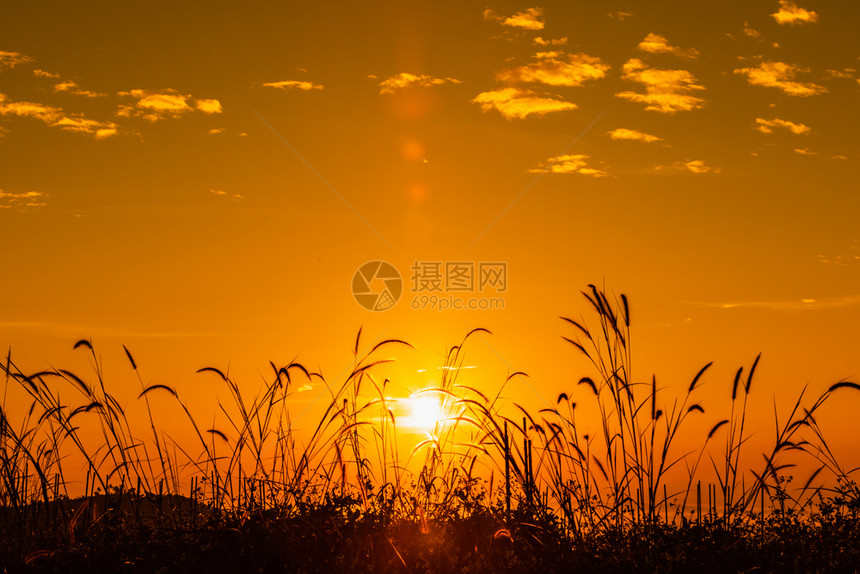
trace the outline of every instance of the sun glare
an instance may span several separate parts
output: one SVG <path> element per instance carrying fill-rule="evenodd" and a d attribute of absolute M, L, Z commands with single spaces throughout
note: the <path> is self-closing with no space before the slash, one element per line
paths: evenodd
<path fill-rule="evenodd" d="M 419 430 L 430 431 L 441 421 L 445 418 L 442 405 L 439 397 L 431 395 L 410 396 L 406 401 L 409 407 L 408 426 L 412 427 Z"/>

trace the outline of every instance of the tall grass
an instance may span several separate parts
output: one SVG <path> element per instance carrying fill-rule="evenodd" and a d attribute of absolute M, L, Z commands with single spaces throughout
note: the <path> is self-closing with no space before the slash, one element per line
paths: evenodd
<path fill-rule="evenodd" d="M 321 506 L 378 518 L 383 524 L 414 523 L 427 533 L 429 525 L 489 512 L 501 521 L 494 535 L 510 538 L 509 524 L 552 524 L 573 541 L 595 534 L 690 523 L 689 507 L 695 499 L 694 519 L 731 526 L 764 519 L 764 512 L 799 512 L 838 501 L 860 501 L 851 471 L 839 465 L 815 417 L 834 393 L 860 389 L 860 385 L 840 380 L 810 402 L 805 389 L 782 419 L 775 410 L 774 441 L 757 467 L 742 468 L 749 439 L 748 407 L 760 355 L 746 372 L 741 368 L 728 386 L 732 399 L 726 416 L 713 416 L 699 397 L 713 363 L 706 363 L 680 391 L 662 386 L 655 376 L 634 374 L 630 306 L 626 295 L 615 298 L 591 284 L 583 293 L 589 319 L 562 317 L 569 332 L 562 337 L 591 367 L 579 375 L 578 388 L 559 393 L 555 406 L 534 412 L 504 397 L 507 383 L 525 373 L 512 373 L 491 392 L 460 381 L 466 347 L 473 336 L 491 334 L 486 329 L 474 329 L 444 355 L 439 385 L 417 392 L 438 398 L 444 415 L 403 460 L 395 397 L 390 396 L 391 381 L 376 374 L 392 352 L 411 345 L 395 338 L 363 346 L 360 329 L 354 345 L 353 367 L 341 380 L 331 381 L 295 362 L 280 366 L 272 363 L 268 380 L 251 396 L 228 373 L 210 366 L 198 373 L 222 388 L 216 425 L 203 424 L 177 389 L 164 384 L 146 385 L 131 351 L 123 347 L 130 368 L 141 386 L 137 399 L 146 411 L 144 428 L 136 428 L 107 386 L 99 357 L 90 341 L 81 340 L 73 347 L 91 358 L 92 372 L 86 379 L 61 368 L 24 374 L 9 351 L 0 366 L 5 384 L 0 419 L 0 531 L 23 533 L 15 538 L 22 553 L 39 551 L 38 532 L 53 531 L 72 538 L 82 530 L 130 514 L 138 526 L 144 522 L 179 526 L 191 520 L 213 526 L 266 513 L 282 517 L 299 517 Z M 325 389 L 327 401 L 311 428 L 297 429 L 290 406 L 297 385 L 312 384 Z M 176 403 L 192 436 L 191 442 L 174 440 L 160 427 L 152 398 L 160 394 Z M 792 487 L 789 478 L 797 454 L 817 463 L 801 487 Z M 707 429 L 698 448 L 690 451 L 688 428 L 693 418 L 704 418 Z M 707 513 L 702 511 L 701 476 L 709 461 L 716 484 L 708 489 Z M 580 423 L 582 408 L 598 414 L 599 432 L 583 433 Z M 5 404 L 12 388 L 26 397 L 28 404 Z M 73 488 L 78 469 L 83 467 L 83 488 Z M 668 479 L 672 473 L 686 477 L 681 482 Z"/>

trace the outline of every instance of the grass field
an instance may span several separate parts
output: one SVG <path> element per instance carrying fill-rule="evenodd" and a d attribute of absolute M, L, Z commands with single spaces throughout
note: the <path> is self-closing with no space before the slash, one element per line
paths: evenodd
<path fill-rule="evenodd" d="M 790 409 L 778 416 L 772 446 L 749 458 L 748 400 L 760 358 L 739 369 L 725 391 L 732 398 L 728 412 L 715 415 L 695 452 L 677 447 L 694 418 L 707 415 L 697 396 L 711 365 L 704 365 L 681 392 L 671 396 L 652 378 L 644 383 L 631 378 L 630 309 L 625 295 L 617 299 L 590 285 L 583 293 L 590 322 L 564 318 L 565 340 L 592 365 L 579 379 L 581 405 L 562 392 L 553 407 L 533 412 L 502 398 L 505 385 L 524 373 L 512 373 L 494 394 L 457 382 L 469 339 L 485 330 L 476 328 L 446 354 L 439 386 L 421 391 L 439 404 L 439 414 L 425 438 L 404 455 L 388 380 L 375 375 L 390 354 L 409 343 L 392 338 L 362 351 L 361 331 L 355 341 L 353 369 L 342 381 L 327 381 L 301 364 L 271 365 L 270 379 L 253 397 L 242 393 L 236 381 L 216 368 L 203 368 L 200 374 L 219 382 L 229 399 L 219 403 L 220 428 L 202 423 L 213 415 L 194 415 L 175 388 L 162 384 L 145 385 L 141 376 L 138 400 L 146 411 L 145 423 L 133 422 L 110 390 L 91 342 L 82 339 L 74 347 L 92 358 L 93 372 L 85 377 L 60 368 L 27 374 L 18 368 L 10 351 L 2 363 L 5 394 L 23 393 L 27 401 L 4 404 L 0 421 L 0 567 L 3 571 L 162 572 L 412 572 L 855 571 L 860 563 L 860 491 L 846 468 L 834 457 L 816 418 L 834 395 L 860 390 L 853 381 L 836 381 L 818 396 L 802 392 Z M 310 433 L 295 430 L 289 401 L 298 384 L 322 384 L 330 397 Z M 159 428 L 156 396 L 177 402 L 194 439 L 181 444 Z M 577 416 L 584 410 L 600 414 L 601 431 L 590 436 L 577 429 Z M 125 349 L 130 370 L 139 371 L 131 351 Z M 713 481 L 700 479 L 705 467 Z"/>

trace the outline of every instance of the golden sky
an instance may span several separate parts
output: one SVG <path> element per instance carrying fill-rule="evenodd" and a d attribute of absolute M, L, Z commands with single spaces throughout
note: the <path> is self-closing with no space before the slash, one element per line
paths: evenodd
<path fill-rule="evenodd" d="M 411 341 L 397 384 L 408 391 L 429 383 L 416 370 L 442 365 L 441 352 L 478 325 L 494 333 L 472 341 L 470 378 L 492 390 L 514 369 L 529 372 L 529 383 L 507 389 L 512 398 L 539 409 L 588 373 L 588 367 L 559 336 L 567 333 L 558 315 L 577 317 L 588 312 L 579 290 L 594 282 L 632 300 L 636 377 L 683 389 L 703 363 L 716 361 L 708 384 L 717 398 L 729 392 L 733 372 L 763 351 L 756 398 L 769 414 L 772 396 L 788 402 L 806 382 L 815 390 L 860 374 L 860 196 L 859 189 L 860 3 L 819 1 L 629 2 L 255 3 L 96 2 L 78 3 L 7 2 L 0 6 L 0 232 L 4 269 L 0 290 L 0 343 L 32 371 L 50 364 L 87 371 L 87 360 L 70 350 L 77 338 L 91 337 L 116 381 L 131 381 L 120 344 L 129 346 L 148 381 L 170 383 L 192 398 L 210 382 L 192 374 L 201 366 L 229 367 L 252 390 L 271 359 L 280 365 L 295 358 L 333 378 L 350 365 L 355 333 L 361 325 L 368 342 L 393 336 Z M 506 263 L 503 309 L 438 311 L 420 308 L 409 270 L 417 262 Z M 403 295 L 393 308 L 373 313 L 359 306 L 350 290 L 356 269 L 370 260 L 388 260 L 403 276 Z M 849 416 L 857 404 L 834 406 L 834 421 Z M 295 399 L 312 401 L 313 388 Z"/>

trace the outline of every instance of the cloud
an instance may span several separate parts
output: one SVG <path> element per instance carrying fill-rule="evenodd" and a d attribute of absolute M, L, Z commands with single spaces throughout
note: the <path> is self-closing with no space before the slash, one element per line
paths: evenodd
<path fill-rule="evenodd" d="M 535 62 L 500 72 L 497 76 L 498 81 L 510 83 L 539 83 L 554 86 L 579 86 L 588 81 L 603 78 L 611 67 L 598 58 L 583 53 L 567 54 L 563 52 L 540 52 L 535 55 Z"/>
<path fill-rule="evenodd" d="M 33 59 L 17 52 L 4 51 L 0 50 L 0 72 L 11 69 L 18 65 L 33 62 Z"/>
<path fill-rule="evenodd" d="M 817 155 L 818 152 L 811 150 L 807 148 L 796 148 L 795 147 L 794 152 L 800 155 Z"/>
<path fill-rule="evenodd" d="M 63 117 L 51 126 L 58 127 L 67 131 L 94 135 L 95 139 L 101 140 L 118 134 L 118 126 L 112 122 L 102 122 L 85 118 L 79 115 L 73 115 Z"/>
<path fill-rule="evenodd" d="M 105 97 L 108 95 L 106 94 L 81 89 L 74 81 L 64 81 L 54 85 L 54 92 L 68 93 L 74 95 L 78 95 L 90 98 Z"/>
<path fill-rule="evenodd" d="M 565 45 L 569 42 L 567 37 L 563 37 L 556 39 L 545 39 L 538 36 L 533 41 L 535 45 L 546 47 L 549 46 L 560 46 Z"/>
<path fill-rule="evenodd" d="M 397 90 L 415 86 L 427 87 L 451 83 L 458 84 L 462 82 L 454 78 L 437 78 L 427 75 L 419 75 L 403 72 L 390 77 L 380 83 L 380 94 L 394 94 Z"/>
<path fill-rule="evenodd" d="M 595 177 L 604 177 L 609 174 L 604 170 L 587 166 L 588 155 L 576 154 L 574 155 L 562 155 L 551 158 L 539 165 L 541 166 L 529 170 L 530 173 L 549 173 L 560 174 L 577 173 L 588 176 Z"/>
<path fill-rule="evenodd" d="M 655 166 L 654 171 L 658 172 L 667 171 L 665 170 L 672 171 L 689 172 L 698 175 L 712 173 L 719 173 L 721 169 L 707 165 L 703 160 L 685 160 L 676 162 L 670 166 Z"/>
<path fill-rule="evenodd" d="M 798 73 L 804 73 L 809 71 L 808 69 L 778 61 L 765 61 L 757 67 L 735 69 L 734 73 L 747 76 L 748 84 L 753 85 L 778 88 L 788 95 L 806 97 L 828 92 L 826 87 L 809 82 L 792 81 Z"/>
<path fill-rule="evenodd" d="M 849 79 L 853 78 L 856 73 L 856 68 L 845 68 L 841 70 L 832 69 L 828 69 L 824 72 L 828 78 L 839 79 Z"/>
<path fill-rule="evenodd" d="M 620 128 L 606 132 L 612 140 L 623 140 L 638 141 L 646 143 L 650 143 L 660 141 L 662 141 L 662 138 L 635 130 L 623 128 Z"/>
<path fill-rule="evenodd" d="M 816 12 L 806 10 L 797 6 L 792 0 L 779 0 L 779 10 L 771 15 L 778 24 L 789 25 L 817 22 L 818 16 Z"/>
<path fill-rule="evenodd" d="M 46 206 L 45 202 L 46 194 L 41 192 L 33 191 L 17 193 L 11 192 L 6 192 L 0 188 L 0 209 L 15 209 L 22 210 L 28 208 L 36 208 Z"/>
<path fill-rule="evenodd" d="M 119 95 L 123 97 L 131 97 L 138 100 L 132 105 L 120 105 L 117 115 L 123 117 L 139 117 L 151 122 L 155 122 L 162 119 L 171 118 L 178 118 L 187 113 L 197 110 L 207 114 L 222 113 L 223 109 L 219 101 L 215 99 L 196 99 L 189 95 L 183 94 L 174 89 L 154 90 L 133 89 L 127 92 L 120 92 Z"/>
<path fill-rule="evenodd" d="M 219 189 L 210 189 L 209 191 L 213 194 L 220 197 L 228 198 L 228 197 L 234 201 L 240 201 L 246 198 L 243 195 L 236 193 L 231 194 L 223 190 Z"/>
<path fill-rule="evenodd" d="M 265 87 L 270 87 L 285 90 L 291 90 L 295 89 L 303 91 L 320 90 L 324 89 L 323 85 L 307 81 L 285 80 L 286 81 L 272 82 L 261 84 Z"/>
<path fill-rule="evenodd" d="M 608 13 L 608 17 L 616 20 L 623 21 L 628 18 L 634 17 L 634 13 L 630 12 L 622 11 L 618 10 Z"/>
<path fill-rule="evenodd" d="M 536 8 L 529 8 L 521 12 L 516 13 L 506 18 L 501 22 L 503 26 L 515 27 L 530 30 L 540 30 L 544 28 L 543 12 L 542 8 L 534 7 Z"/>
<path fill-rule="evenodd" d="M 705 162 L 701 160 L 691 160 L 693 161 L 680 162 L 674 165 L 680 169 L 684 169 L 695 174 L 718 173 L 720 169 L 711 167 L 705 164 Z"/>
<path fill-rule="evenodd" d="M 746 22 L 744 22 L 744 26 L 743 31 L 744 35 L 751 38 L 760 39 L 761 35 L 758 31 L 754 29 Z"/>
<path fill-rule="evenodd" d="M 207 133 L 211 135 L 215 135 L 220 134 L 225 132 L 225 128 L 212 128 L 207 131 Z"/>
<path fill-rule="evenodd" d="M 698 84 L 696 77 L 686 70 L 670 70 L 650 68 L 639 59 L 630 59 L 623 66 L 623 79 L 640 83 L 645 87 L 645 94 L 629 91 L 619 93 L 615 96 L 631 101 L 645 104 L 647 110 L 670 114 L 680 111 L 688 111 L 702 108 L 705 102 L 702 98 L 692 95 L 693 92 L 704 90 L 704 86 Z"/>
<path fill-rule="evenodd" d="M 807 134 L 811 132 L 811 128 L 805 124 L 797 123 L 777 118 L 771 120 L 767 120 L 762 118 L 757 118 L 755 121 L 755 129 L 764 134 L 773 134 L 775 128 L 780 128 L 785 129 L 797 135 Z"/>
<path fill-rule="evenodd" d="M 63 116 L 63 109 L 39 103 L 20 101 L 12 101 L 4 94 L 0 94 L 0 115 L 8 116 L 31 117 L 40 120 L 49 125 L 58 120 Z"/>
<path fill-rule="evenodd" d="M 816 255 L 820 263 L 829 264 L 840 266 L 847 266 L 850 264 L 860 264 L 860 240 L 855 239 L 849 247 L 849 253 L 845 254 L 827 256 L 822 254 Z"/>
<path fill-rule="evenodd" d="M 849 307 L 860 305 L 860 295 L 849 296 L 820 299 L 810 298 L 795 300 L 753 301 L 735 301 L 719 303 L 702 303 L 694 302 L 691 304 L 706 307 L 726 309 L 743 308 L 755 308 L 775 310 L 803 311 L 822 310 Z"/>
<path fill-rule="evenodd" d="M 32 71 L 35 77 L 42 77 L 56 79 L 60 77 L 61 74 L 48 72 L 44 70 L 40 69 L 36 69 Z"/>
<path fill-rule="evenodd" d="M 660 54 L 664 53 L 671 54 L 684 58 L 698 58 L 699 52 L 694 48 L 684 49 L 670 45 L 665 37 L 654 33 L 649 33 L 638 45 L 639 50 L 653 54 Z"/>
<path fill-rule="evenodd" d="M 496 110 L 509 119 L 523 119 L 531 115 L 543 116 L 548 113 L 577 109 L 577 105 L 557 98 L 557 97 L 544 95 L 528 90 L 521 90 L 514 87 L 479 93 L 471 102 L 479 105 L 483 111 Z"/>
<path fill-rule="evenodd" d="M 10 101 L 5 94 L 0 94 L 0 116 L 7 116 L 30 117 L 41 121 L 51 127 L 55 127 L 67 131 L 92 135 L 97 139 L 103 139 L 117 134 L 117 125 L 112 122 L 105 122 L 89 119 L 82 114 L 75 113 L 67 114 L 60 108 L 38 103 L 22 101 Z"/>
<path fill-rule="evenodd" d="M 223 108 L 219 100 L 215 99 L 198 99 L 195 103 L 196 109 L 204 113 L 209 114 L 218 114 L 223 112 Z"/>

